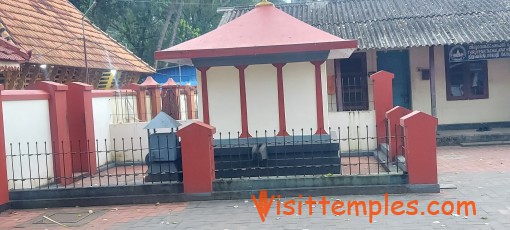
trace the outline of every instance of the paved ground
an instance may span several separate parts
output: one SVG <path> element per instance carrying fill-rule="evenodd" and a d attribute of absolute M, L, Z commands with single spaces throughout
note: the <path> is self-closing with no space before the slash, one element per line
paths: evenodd
<path fill-rule="evenodd" d="M 510 229 L 510 146 L 492 146 L 488 147 L 445 147 L 439 148 L 438 163 L 438 170 L 440 174 L 440 184 L 455 184 L 458 189 L 443 189 L 440 194 L 418 194 L 390 195 L 389 200 L 419 201 L 418 207 L 420 211 L 426 210 L 426 204 L 432 200 L 443 201 L 474 200 L 477 205 L 477 216 L 442 215 L 434 216 L 427 215 L 407 216 L 376 216 L 373 223 L 369 223 L 368 217 L 338 216 L 329 213 L 325 217 L 318 213 L 311 216 L 306 215 L 296 216 L 276 216 L 275 209 L 271 210 L 265 223 L 262 223 L 251 200 L 193 202 L 186 203 L 101 207 L 87 208 L 24 210 L 11 210 L 0 214 L 0 229 L 24 228 L 29 229 L 66 229 L 55 224 L 33 224 L 33 222 L 42 216 L 57 212 L 76 212 L 87 213 L 91 209 L 96 218 L 88 224 L 75 229 L 237 229 L 401 229 Z M 329 197 L 330 200 L 360 200 L 367 201 L 371 199 L 383 202 L 385 196 L 351 196 Z"/>

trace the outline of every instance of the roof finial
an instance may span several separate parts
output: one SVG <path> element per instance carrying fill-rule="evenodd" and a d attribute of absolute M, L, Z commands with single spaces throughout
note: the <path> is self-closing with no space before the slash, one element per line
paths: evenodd
<path fill-rule="evenodd" d="M 267 0 L 261 0 L 256 6 L 256 7 L 263 6 L 274 6 L 274 4 Z"/>

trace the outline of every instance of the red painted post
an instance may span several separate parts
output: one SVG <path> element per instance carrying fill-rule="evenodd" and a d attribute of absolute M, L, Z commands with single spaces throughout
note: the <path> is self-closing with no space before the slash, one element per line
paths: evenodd
<path fill-rule="evenodd" d="M 283 67 L 287 64 L 285 63 L 276 63 L 278 64 L 273 64 L 277 69 L 277 78 L 278 100 L 279 122 L 279 131 L 277 135 L 278 136 L 289 136 L 289 135 L 286 129 L 286 120 L 285 109 L 284 90 L 283 71 Z"/>
<path fill-rule="evenodd" d="M 392 85 L 392 79 L 394 78 L 394 74 L 384 71 L 380 71 L 370 76 L 373 82 L 373 93 L 374 107 L 376 115 L 376 126 L 377 140 L 378 148 L 381 144 L 386 142 L 386 125 L 385 116 L 386 112 L 390 110 L 393 106 Z"/>
<path fill-rule="evenodd" d="M 180 92 L 181 94 L 180 86 L 176 84 L 174 80 L 170 78 L 161 86 L 162 88 L 163 94 L 166 95 L 162 98 L 163 106 L 163 110 L 169 115 L 173 118 L 177 120 L 181 120 L 180 113 Z"/>
<path fill-rule="evenodd" d="M 9 202 L 9 198 L 8 179 L 7 173 L 6 154 L 4 129 L 3 118 L 3 114 L 2 97 L 1 93 L 4 89 L 4 85 L 0 83 L 0 211 L 4 211 L 2 210 L 6 208 L 1 208 L 6 204 Z"/>
<path fill-rule="evenodd" d="M 50 94 L 49 105 L 50 125 L 52 140 L 52 149 L 54 165 L 54 173 L 56 182 L 65 185 L 70 184 L 74 182 L 72 164 L 72 159 L 69 146 L 69 133 L 67 115 L 67 107 L 66 94 L 69 86 L 49 81 L 40 81 L 27 87 L 27 89 L 33 89 L 46 91 Z"/>
<path fill-rule="evenodd" d="M 132 83 L 123 88 L 128 89 L 130 89 L 134 91 L 135 91 L 137 100 L 137 111 L 138 119 L 142 122 L 143 122 L 147 121 L 147 117 L 146 98 L 146 89 L 145 87 L 138 84 Z"/>
<path fill-rule="evenodd" d="M 312 61 L 311 63 L 314 65 L 315 69 L 315 82 L 316 102 L 317 130 L 315 134 L 318 135 L 323 134 L 327 134 L 324 127 L 324 113 L 323 109 L 324 107 L 322 89 L 322 76 L 321 65 L 326 61 Z"/>
<path fill-rule="evenodd" d="M 412 112 L 411 110 L 405 108 L 400 106 L 397 106 L 392 109 L 386 112 L 386 116 L 388 131 L 388 141 L 389 139 L 388 148 L 388 157 L 390 161 L 394 161 L 396 156 L 397 156 L 398 152 L 402 152 L 403 141 L 402 138 L 402 130 L 400 124 L 400 118 Z"/>
<path fill-rule="evenodd" d="M 204 123 L 209 124 L 210 124 L 209 107 L 208 93 L 207 78 L 207 71 L 208 71 L 210 67 L 199 67 L 198 70 L 200 71 L 201 79 L 202 108 L 202 114 L 203 118 L 202 119 Z"/>
<path fill-rule="evenodd" d="M 248 119 L 247 104 L 246 93 L 245 74 L 245 70 L 247 67 L 246 65 L 242 65 L 240 66 L 236 66 L 239 72 L 239 81 L 240 93 L 241 123 L 241 131 L 240 138 L 244 138 L 251 137 L 251 135 L 249 132 Z"/>
<path fill-rule="evenodd" d="M 438 182 L 437 172 L 436 139 L 436 128 L 438 124 L 438 120 L 434 117 L 419 111 L 415 111 L 401 118 L 400 119 L 400 125 L 404 126 L 405 144 L 405 154 L 406 162 L 409 178 L 409 184 L 437 184 Z"/>
<path fill-rule="evenodd" d="M 184 89 L 186 97 L 186 103 L 187 119 L 193 119 L 193 115 L 192 98 L 191 92 L 192 92 L 191 86 L 187 85 L 183 87 L 185 88 Z"/>
<path fill-rule="evenodd" d="M 196 110 L 196 99 L 195 101 L 196 93 L 196 87 L 190 87 L 189 95 L 189 99 L 188 100 L 190 104 L 190 109 L 192 109 L 187 112 L 190 114 L 192 115 L 188 115 L 189 117 L 189 119 L 197 119 Z"/>
<path fill-rule="evenodd" d="M 203 193 L 211 193 L 213 190 L 212 184 L 215 179 L 215 167 L 213 143 L 213 135 L 216 131 L 215 128 L 202 122 L 195 122 L 179 130 L 177 134 L 181 139 L 182 164 L 183 166 L 183 175 L 184 193 L 190 194 Z"/>
<path fill-rule="evenodd" d="M 141 85 L 145 87 L 150 93 L 151 113 L 153 118 L 158 115 L 161 110 L 162 103 L 161 102 L 161 90 L 158 83 L 151 77 L 149 76 Z"/>
<path fill-rule="evenodd" d="M 68 116 L 69 130 L 70 146 L 74 153 L 78 153 L 73 155 L 73 172 L 88 172 L 92 175 L 97 172 L 97 168 L 95 148 L 95 139 L 93 113 L 92 98 L 92 94 L 93 86 L 78 82 L 73 82 L 68 84 L 67 100 Z"/>

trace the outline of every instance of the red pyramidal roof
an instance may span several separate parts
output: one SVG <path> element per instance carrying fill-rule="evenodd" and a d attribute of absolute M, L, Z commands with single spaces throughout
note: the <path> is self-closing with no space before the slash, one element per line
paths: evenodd
<path fill-rule="evenodd" d="M 191 58 L 202 58 L 270 54 L 315 51 L 338 51 L 348 49 L 349 51 L 347 57 L 357 46 L 357 40 L 346 40 L 325 32 L 305 23 L 278 9 L 272 5 L 259 6 L 242 16 L 212 31 L 201 36 L 164 50 L 155 52 L 155 59 L 181 63 L 189 62 Z M 330 52 L 330 58 L 333 53 L 334 58 L 344 57 L 346 53 L 338 52 Z"/>

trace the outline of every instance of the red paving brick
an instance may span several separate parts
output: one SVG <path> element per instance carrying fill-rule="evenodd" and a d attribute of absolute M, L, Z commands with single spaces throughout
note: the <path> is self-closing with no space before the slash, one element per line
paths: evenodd
<path fill-rule="evenodd" d="M 450 146 L 438 148 L 438 173 L 459 172 L 510 172 L 510 145 L 503 145 L 499 146 L 469 147 Z"/>
<path fill-rule="evenodd" d="M 112 168 L 108 168 L 107 170 L 101 171 L 93 175 L 93 177 L 86 177 L 75 182 L 74 185 L 70 185 L 68 186 L 83 187 L 111 186 L 116 185 L 128 185 L 143 184 L 144 175 L 146 170 L 147 170 L 147 166 L 137 165 L 138 166 L 128 165 L 126 166 L 120 166 Z"/>
<path fill-rule="evenodd" d="M 114 224 L 133 222 L 139 219 L 150 217 L 162 216 L 183 211 L 186 207 L 188 203 L 173 203 L 171 204 L 130 205 L 108 206 L 90 207 L 85 209 L 94 210 L 92 211 L 104 210 L 105 213 L 94 220 L 81 227 L 71 227 L 74 229 L 107 229 Z M 73 212 L 73 210 L 79 210 L 84 208 L 57 208 L 55 209 L 20 210 L 10 210 L 0 214 L 0 229 L 24 228 L 25 226 L 29 225 L 28 229 L 67 229 L 56 225 L 38 224 L 31 225 L 37 218 L 47 213 L 51 213 L 57 211 L 61 213 L 68 212 Z"/>

